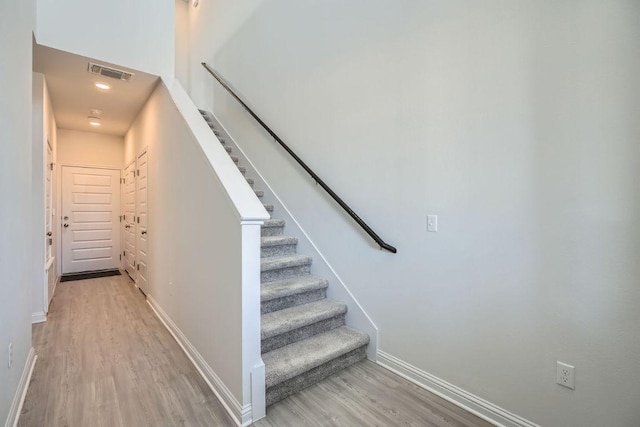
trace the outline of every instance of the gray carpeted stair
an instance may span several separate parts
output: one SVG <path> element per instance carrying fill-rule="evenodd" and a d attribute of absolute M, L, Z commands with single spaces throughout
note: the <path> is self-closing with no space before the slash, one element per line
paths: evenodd
<path fill-rule="evenodd" d="M 326 299 L 328 280 L 311 275 L 312 257 L 297 254 L 297 238 L 284 235 L 285 221 L 280 219 L 265 220 L 261 230 L 261 334 L 263 359 L 266 371 L 266 394 L 267 406 L 277 402 L 365 358 L 368 335 L 345 326 L 346 304 Z M 205 111 L 199 110 L 244 176 L 247 168 L 240 166 L 241 160 L 233 154 L 233 149 L 225 144 L 224 136 L 212 116 Z M 263 190 L 253 189 L 258 199 L 265 199 Z M 273 205 L 263 204 L 269 213 L 274 211 Z M 253 188 L 254 179 L 246 177 L 248 184 Z"/>

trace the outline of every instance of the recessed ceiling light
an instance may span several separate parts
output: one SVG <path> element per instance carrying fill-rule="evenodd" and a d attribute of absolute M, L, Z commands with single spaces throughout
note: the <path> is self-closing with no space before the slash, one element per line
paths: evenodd
<path fill-rule="evenodd" d="M 112 87 L 110 85 L 100 82 L 98 82 L 94 85 L 99 89 L 104 90 L 108 90 Z"/>
<path fill-rule="evenodd" d="M 93 117 L 89 117 L 89 124 L 95 127 L 101 126 L 101 123 L 99 118 Z"/>

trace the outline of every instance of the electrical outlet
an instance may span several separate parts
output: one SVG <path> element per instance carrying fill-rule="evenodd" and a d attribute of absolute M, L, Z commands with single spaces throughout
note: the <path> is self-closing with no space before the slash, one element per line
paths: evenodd
<path fill-rule="evenodd" d="M 13 345 L 11 341 L 8 346 L 8 355 L 7 353 L 8 359 L 8 368 L 9 370 L 12 366 L 13 360 L 13 355 L 12 350 L 13 352 Z"/>
<path fill-rule="evenodd" d="M 556 382 L 560 385 L 571 389 L 575 389 L 575 367 L 558 361 L 557 366 Z"/>

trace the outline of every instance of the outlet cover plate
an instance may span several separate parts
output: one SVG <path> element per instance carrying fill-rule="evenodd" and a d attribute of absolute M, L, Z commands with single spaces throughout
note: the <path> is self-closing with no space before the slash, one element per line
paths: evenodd
<path fill-rule="evenodd" d="M 560 385 L 571 389 L 575 389 L 575 367 L 559 361 L 557 363 L 556 383 Z"/>

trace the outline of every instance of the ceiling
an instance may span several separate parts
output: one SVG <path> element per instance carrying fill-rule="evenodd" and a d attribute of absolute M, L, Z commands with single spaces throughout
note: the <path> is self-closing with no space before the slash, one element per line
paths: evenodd
<path fill-rule="evenodd" d="M 60 128 L 94 132 L 121 136 L 125 134 L 155 87 L 159 77 L 153 75 L 97 60 L 73 54 L 44 46 L 34 44 L 33 71 L 44 74 L 51 98 L 57 125 Z M 129 82 L 89 73 L 88 68 L 89 61 L 136 74 Z M 90 110 L 101 110 L 101 126 L 96 127 L 89 124 Z M 95 87 L 96 82 L 102 82 L 111 86 L 110 90 L 100 90 Z"/>

